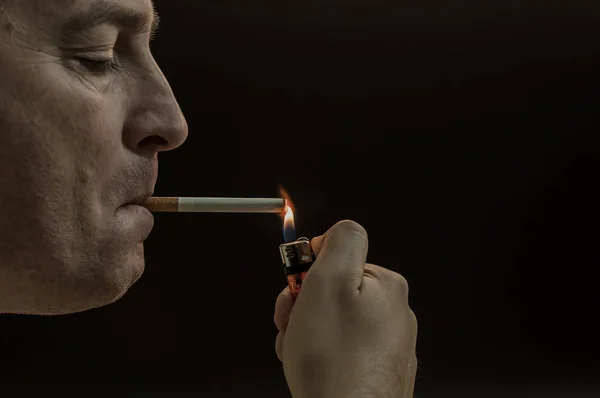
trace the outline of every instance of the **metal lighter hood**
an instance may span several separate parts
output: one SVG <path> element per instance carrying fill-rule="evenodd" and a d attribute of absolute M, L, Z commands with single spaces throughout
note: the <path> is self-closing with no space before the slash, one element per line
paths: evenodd
<path fill-rule="evenodd" d="M 313 262 L 313 256 L 310 243 L 308 238 L 299 238 L 298 240 L 288 243 L 279 246 L 283 264 L 289 268 L 294 267 Z"/>

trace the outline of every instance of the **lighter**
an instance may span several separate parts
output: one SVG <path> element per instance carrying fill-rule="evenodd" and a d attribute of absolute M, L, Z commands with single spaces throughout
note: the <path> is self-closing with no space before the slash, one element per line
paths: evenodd
<path fill-rule="evenodd" d="M 314 261 L 314 255 L 311 248 L 310 241 L 308 238 L 299 238 L 298 240 L 280 245 L 279 247 L 290 292 L 293 300 L 295 301 L 300 291 L 304 279 L 309 269 Z"/>

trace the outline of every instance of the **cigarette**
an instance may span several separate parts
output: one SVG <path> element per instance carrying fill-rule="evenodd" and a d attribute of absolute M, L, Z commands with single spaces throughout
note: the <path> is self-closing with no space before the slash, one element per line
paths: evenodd
<path fill-rule="evenodd" d="M 151 197 L 143 204 L 147 209 L 153 212 L 197 212 L 220 213 L 284 213 L 287 209 L 287 201 L 283 198 L 229 198 L 207 197 L 196 198 L 186 197 Z"/>

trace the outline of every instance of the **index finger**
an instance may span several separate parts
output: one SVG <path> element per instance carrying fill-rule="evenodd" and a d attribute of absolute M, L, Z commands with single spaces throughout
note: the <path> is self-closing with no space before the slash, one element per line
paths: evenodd
<path fill-rule="evenodd" d="M 288 286 L 279 295 L 276 301 L 275 308 L 274 321 L 278 330 L 283 333 L 286 330 L 294 304 Z"/>
<path fill-rule="evenodd" d="M 311 240 L 311 248 L 315 256 L 318 257 L 322 247 L 323 243 L 324 235 L 323 235 L 316 237 Z"/>

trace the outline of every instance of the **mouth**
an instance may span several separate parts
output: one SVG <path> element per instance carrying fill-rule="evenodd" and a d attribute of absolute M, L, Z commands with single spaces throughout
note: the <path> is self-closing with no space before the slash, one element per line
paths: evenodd
<path fill-rule="evenodd" d="M 124 204 L 115 210 L 115 216 L 121 226 L 121 230 L 127 231 L 127 240 L 132 240 L 138 243 L 146 240 L 153 228 L 154 224 L 154 215 L 142 204 L 152 195 L 148 194 L 136 198 Z"/>
<path fill-rule="evenodd" d="M 131 205 L 135 205 L 145 207 L 145 204 L 148 199 L 154 194 L 152 192 L 137 197 L 135 198 L 131 201 L 124 204 L 123 206 Z"/>

